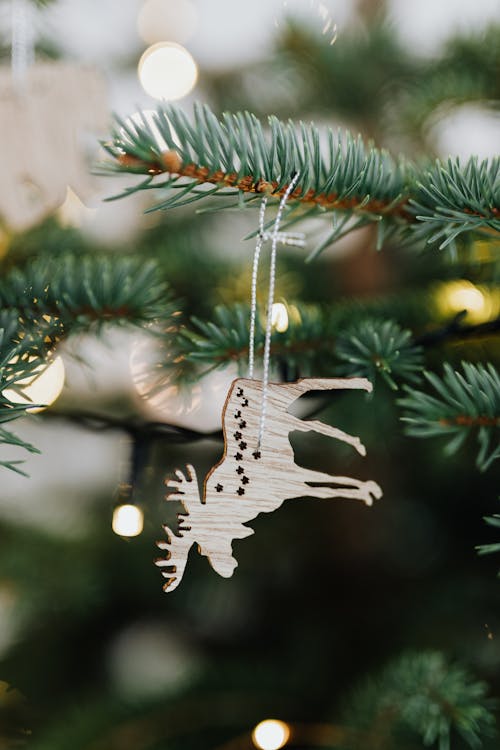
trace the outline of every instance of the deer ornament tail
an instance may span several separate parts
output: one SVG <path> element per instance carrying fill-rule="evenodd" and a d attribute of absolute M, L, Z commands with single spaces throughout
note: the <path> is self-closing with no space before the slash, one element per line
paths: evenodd
<path fill-rule="evenodd" d="M 302 420 L 290 414 L 289 409 L 293 402 L 308 391 L 347 389 L 372 391 L 372 384 L 364 378 L 304 379 L 290 383 L 270 383 L 268 387 L 266 431 L 259 446 L 258 438 L 262 399 L 262 385 L 261 381 L 239 378 L 232 383 L 222 413 L 224 451 L 221 461 L 206 475 L 201 496 L 196 473 L 192 466 L 188 466 L 185 473 L 177 470 L 174 478 L 165 480 L 169 493 L 167 500 L 181 501 L 184 511 L 180 514 L 177 535 L 165 525 L 166 539 L 158 542 L 158 547 L 167 554 L 156 561 L 165 579 L 164 591 L 172 591 L 179 585 L 185 569 L 190 549 L 196 543 L 201 554 L 206 556 L 215 571 L 224 577 L 230 577 L 238 564 L 232 554 L 232 540 L 245 538 L 255 532 L 245 524 L 259 514 L 275 511 L 287 499 L 307 496 L 318 498 L 350 498 L 360 500 L 369 505 L 383 494 L 376 482 L 332 475 L 304 468 L 296 464 L 289 436 L 292 431 L 312 431 L 334 438 L 350 445 L 364 457 L 366 449 L 358 438 L 319 421 Z"/>

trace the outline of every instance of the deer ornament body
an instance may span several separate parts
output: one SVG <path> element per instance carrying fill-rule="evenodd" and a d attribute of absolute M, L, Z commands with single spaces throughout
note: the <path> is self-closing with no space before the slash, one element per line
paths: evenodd
<path fill-rule="evenodd" d="M 258 439 L 262 400 L 262 382 L 243 378 L 233 381 L 223 409 L 224 454 L 220 462 L 210 471 L 205 479 L 201 498 L 195 469 L 188 465 L 185 474 L 176 470 L 175 477 L 165 482 L 171 492 L 167 499 L 181 502 L 185 512 L 180 514 L 177 535 L 165 525 L 166 540 L 158 542 L 158 547 L 167 552 L 166 556 L 156 561 L 166 579 L 163 590 L 172 592 L 181 582 L 191 546 L 197 542 L 200 554 L 205 555 L 216 572 L 225 577 L 231 576 L 237 564 L 232 552 L 232 540 L 245 538 L 255 532 L 245 524 L 259 514 L 275 511 L 287 499 L 307 496 L 324 499 L 337 497 L 358 499 L 369 505 L 383 494 L 375 481 L 364 481 L 342 476 L 335 476 L 296 465 L 289 435 L 292 431 L 314 431 L 349 444 L 362 455 L 366 455 L 366 450 L 358 438 L 319 421 L 300 420 L 288 411 L 293 402 L 308 391 L 344 389 L 372 390 L 371 382 L 362 378 L 304 379 L 290 383 L 272 383 L 268 384 L 266 429 L 259 446 Z"/>

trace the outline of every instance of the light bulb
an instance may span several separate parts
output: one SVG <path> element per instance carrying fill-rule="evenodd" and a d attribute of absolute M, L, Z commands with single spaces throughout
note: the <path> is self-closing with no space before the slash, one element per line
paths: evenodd
<path fill-rule="evenodd" d="M 271 319 L 272 327 L 279 333 L 283 333 L 288 329 L 289 323 L 289 318 L 287 308 L 283 303 L 274 303 L 272 306 Z"/>
<path fill-rule="evenodd" d="M 461 279 L 443 283 L 438 287 L 437 298 L 437 303 L 442 314 L 446 316 L 457 314 L 463 310 L 467 310 L 467 320 L 473 323 L 479 323 L 488 320 L 497 310 L 497 302 L 489 291 L 477 287 L 467 280 Z"/>
<path fill-rule="evenodd" d="M 25 410 L 30 413 L 39 413 L 56 401 L 63 388 L 65 377 L 65 371 L 63 359 L 59 356 L 47 364 L 43 364 L 35 368 L 32 375 L 17 381 L 16 386 L 20 391 L 9 388 L 2 391 L 2 395 L 11 402 L 17 404 L 37 404 Z M 15 363 L 14 359 L 11 364 Z"/>
<path fill-rule="evenodd" d="M 118 506 L 114 509 L 112 521 L 112 528 L 115 534 L 126 537 L 134 537 L 140 535 L 143 530 L 144 522 L 144 515 L 142 510 L 137 506 L 130 504 L 126 504 Z"/>
<path fill-rule="evenodd" d="M 254 729 L 252 735 L 252 740 L 256 748 L 260 750 L 279 750 L 286 745 L 290 736 L 290 730 L 287 724 L 281 721 L 273 719 L 269 719 L 259 723 Z"/>
<path fill-rule="evenodd" d="M 196 84 L 198 73 L 197 66 L 191 54 L 181 45 L 171 42 L 160 42 L 149 47 L 143 54 L 139 62 L 138 71 L 140 82 L 146 92 L 156 99 L 169 100 L 178 100 L 189 94 Z"/>

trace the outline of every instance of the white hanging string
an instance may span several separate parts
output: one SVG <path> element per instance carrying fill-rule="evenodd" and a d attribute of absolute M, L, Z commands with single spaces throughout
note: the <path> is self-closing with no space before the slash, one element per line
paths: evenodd
<path fill-rule="evenodd" d="M 296 173 L 290 182 L 286 190 L 281 199 L 275 221 L 271 237 L 272 242 L 271 251 L 270 272 L 267 311 L 263 366 L 262 395 L 262 401 L 257 450 L 260 449 L 262 443 L 264 432 L 266 416 L 269 376 L 270 354 L 272 327 L 272 309 L 274 301 L 277 247 L 280 235 L 279 229 L 286 204 L 299 179 L 299 173 Z"/>
<path fill-rule="evenodd" d="M 31 0 L 11 0 L 11 26 L 12 30 L 11 35 L 11 67 L 13 79 L 17 84 L 21 85 L 25 82 L 27 70 L 34 61 L 34 43 L 35 37 L 33 23 Z"/>
<path fill-rule="evenodd" d="M 248 378 L 253 380 L 254 372 L 255 346 L 255 333 L 257 306 L 257 286 L 258 270 L 261 250 L 263 245 L 266 240 L 266 234 L 264 230 L 264 220 L 268 197 L 265 194 L 261 203 L 259 215 L 259 229 L 254 253 L 251 289 L 251 314 L 250 318 L 249 351 Z"/>
<path fill-rule="evenodd" d="M 250 320 L 249 343 L 248 378 L 253 380 L 254 374 L 255 350 L 255 335 L 257 308 L 257 289 L 258 271 L 261 251 L 264 243 L 270 239 L 276 238 L 276 242 L 280 242 L 287 245 L 301 247 L 305 246 L 305 234 L 296 232 L 282 232 L 276 231 L 276 223 L 272 232 L 265 231 L 265 213 L 269 196 L 264 195 L 261 204 L 259 214 L 259 227 L 256 244 L 254 252 L 251 288 L 251 305 Z"/>

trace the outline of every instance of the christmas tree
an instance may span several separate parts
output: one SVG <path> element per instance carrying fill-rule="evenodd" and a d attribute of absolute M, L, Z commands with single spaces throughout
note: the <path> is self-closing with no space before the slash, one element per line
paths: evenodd
<path fill-rule="evenodd" d="M 149 750 L 317 748 L 356 750 L 496 748 L 495 699 L 499 689 L 497 578 L 500 517 L 497 513 L 500 409 L 498 252 L 500 248 L 500 163 L 477 134 L 466 156 L 448 156 L 446 135 L 471 122 L 490 123 L 498 143 L 500 27 L 491 23 L 476 30 L 456 31 L 430 53 L 420 56 L 404 38 L 396 3 L 354 2 L 340 28 L 328 5 L 311 0 L 300 19 L 281 7 L 270 14 L 275 33 L 265 56 L 238 49 L 241 61 L 231 68 L 202 67 L 194 104 L 165 103 L 120 112 L 101 134 L 101 150 L 92 170 L 117 224 L 135 216 L 140 226 L 110 243 L 97 223 L 90 232 L 80 225 L 86 210 L 70 190 L 61 209 L 60 185 L 82 191 L 83 179 L 62 134 L 71 128 L 99 121 L 100 88 L 79 72 L 86 94 L 69 85 L 56 113 L 30 130 L 23 112 L 45 96 L 38 62 L 28 69 L 26 13 L 56 18 L 58 4 L 13 2 L 11 88 L 2 105 L 19 118 L 4 140 L 7 184 L 2 202 L 1 354 L 0 643 L 0 747 Z M 215 526 L 202 519 L 223 492 L 223 480 L 200 486 L 230 444 L 220 416 L 229 387 L 238 377 L 235 394 L 244 406 L 257 382 L 255 462 L 266 435 L 275 435 L 276 461 L 291 447 L 310 484 L 291 494 L 292 464 L 279 475 L 266 463 L 259 478 L 259 510 L 235 523 L 224 563 L 210 547 L 231 508 L 245 507 L 253 479 L 246 476 L 246 430 L 252 420 L 228 399 L 224 416 L 237 421 L 235 468 L 241 475 L 241 507 L 227 502 Z M 178 99 L 182 76 L 147 77 L 153 54 L 186 54 L 188 87 L 196 83 L 195 63 L 182 46 L 165 41 L 161 18 L 179 32 L 195 9 L 151 0 L 140 7 L 139 30 L 149 44 L 140 64 L 143 86 L 156 98 Z M 31 51 L 38 61 L 66 56 L 62 40 L 41 36 Z M 276 401 L 285 391 L 299 397 L 296 415 L 277 418 Z M 51 173 L 35 156 L 42 145 L 51 159 L 60 149 L 60 166 Z M 264 512 L 278 481 L 285 502 L 275 513 Z M 325 385 L 338 377 L 366 384 L 337 391 Z M 125 67 L 138 58 L 138 43 L 116 56 Z M 190 540 L 181 565 L 172 551 L 181 538 Z M 339 493 L 331 480 L 357 477 Z M 54 128 L 57 138 L 36 141 L 44 128 Z M 195 536 L 195 517 L 206 537 Z"/>

